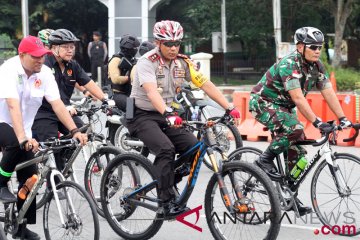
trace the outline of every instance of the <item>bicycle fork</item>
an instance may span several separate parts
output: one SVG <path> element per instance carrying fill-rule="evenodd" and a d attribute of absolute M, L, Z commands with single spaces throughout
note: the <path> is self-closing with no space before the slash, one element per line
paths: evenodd
<path fill-rule="evenodd" d="M 222 176 L 222 161 L 217 161 L 215 157 L 213 149 L 209 148 L 208 147 L 207 152 L 209 158 L 213 167 L 214 173 L 216 174 L 218 183 L 219 185 L 220 192 L 221 194 L 226 207 L 231 214 L 235 214 L 235 212 L 232 206 L 233 206 L 233 203 L 229 196 L 229 193 Z M 236 191 L 238 194 L 239 190 L 238 192 L 236 188 Z"/>
<path fill-rule="evenodd" d="M 342 173 L 335 159 L 331 154 L 331 153 L 326 152 L 325 158 L 327 162 L 327 166 L 328 166 L 333 179 L 336 186 L 338 192 L 340 196 L 347 196 L 350 194 L 350 190 L 346 183 L 346 182 Z"/>

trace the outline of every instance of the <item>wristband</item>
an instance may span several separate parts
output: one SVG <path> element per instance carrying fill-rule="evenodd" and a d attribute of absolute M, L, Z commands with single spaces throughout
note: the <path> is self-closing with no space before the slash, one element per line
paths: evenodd
<path fill-rule="evenodd" d="M 316 120 L 312 123 L 314 127 L 318 128 L 319 125 L 322 121 L 320 118 L 316 117 Z"/>
<path fill-rule="evenodd" d="M 233 110 L 236 108 L 231 104 L 226 110 L 227 115 L 228 114 Z"/>
<path fill-rule="evenodd" d="M 27 139 L 23 140 L 23 141 L 19 143 L 20 149 L 24 150 L 25 148 L 25 146 L 28 141 L 28 139 Z"/>
<path fill-rule="evenodd" d="M 73 136 L 75 136 L 73 135 L 77 133 L 81 131 L 77 128 L 73 128 L 75 129 L 70 130 L 70 134 Z"/>
<path fill-rule="evenodd" d="M 82 93 L 85 95 L 85 94 L 89 91 L 85 89 Z"/>
<path fill-rule="evenodd" d="M 342 117 L 341 118 L 340 116 L 339 121 L 346 120 L 348 119 L 344 116 Z"/>

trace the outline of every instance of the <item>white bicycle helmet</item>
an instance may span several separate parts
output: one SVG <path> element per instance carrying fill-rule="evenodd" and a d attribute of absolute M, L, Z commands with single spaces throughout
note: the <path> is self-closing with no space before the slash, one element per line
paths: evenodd
<path fill-rule="evenodd" d="M 324 41 L 324 36 L 322 32 L 318 29 L 313 27 L 304 27 L 297 29 L 294 36 L 294 40 L 295 44 L 301 43 L 308 44 L 322 44 Z"/>
<path fill-rule="evenodd" d="M 153 31 L 153 35 L 156 40 L 169 41 L 178 41 L 182 40 L 183 36 L 183 29 L 180 23 L 179 23 L 175 21 L 166 20 L 158 22 L 154 25 Z"/>

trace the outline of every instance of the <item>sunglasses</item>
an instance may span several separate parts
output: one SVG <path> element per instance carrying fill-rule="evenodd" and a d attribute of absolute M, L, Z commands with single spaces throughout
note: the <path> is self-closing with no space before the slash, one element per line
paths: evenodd
<path fill-rule="evenodd" d="M 175 46 L 176 47 L 180 46 L 181 42 L 182 41 L 165 41 L 167 42 L 162 42 L 164 46 L 171 48 L 171 47 Z"/>
<path fill-rule="evenodd" d="M 320 45 L 306 45 L 308 48 L 314 51 L 319 50 L 319 52 L 322 48 L 322 46 Z"/>

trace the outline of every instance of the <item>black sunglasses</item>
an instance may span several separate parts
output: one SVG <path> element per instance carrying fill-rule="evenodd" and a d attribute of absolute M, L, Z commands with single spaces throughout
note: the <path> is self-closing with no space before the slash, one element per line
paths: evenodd
<path fill-rule="evenodd" d="M 162 42 L 164 46 L 169 47 L 169 48 L 174 46 L 176 47 L 180 46 L 181 42 L 182 41 L 166 41 Z"/>
<path fill-rule="evenodd" d="M 310 49 L 314 51 L 319 50 L 323 49 L 322 48 L 322 46 L 316 45 L 305 45 Z"/>

